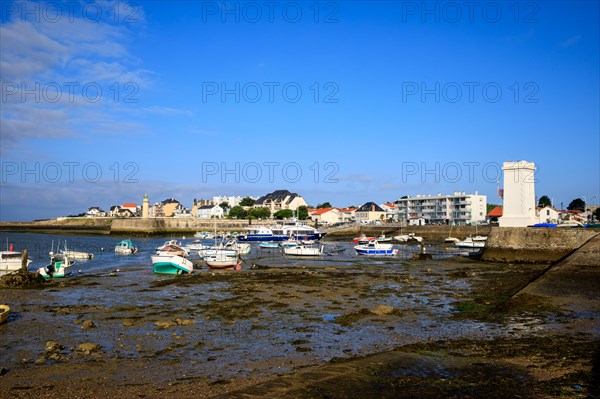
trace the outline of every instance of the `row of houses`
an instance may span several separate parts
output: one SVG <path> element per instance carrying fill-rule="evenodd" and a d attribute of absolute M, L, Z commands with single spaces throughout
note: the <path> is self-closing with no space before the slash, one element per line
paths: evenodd
<path fill-rule="evenodd" d="M 203 219 L 223 218 L 227 215 L 227 211 L 233 207 L 241 204 L 243 198 L 239 196 L 214 196 L 212 200 L 194 199 L 191 208 L 187 208 L 179 201 L 173 198 L 169 198 L 150 206 L 146 194 L 141 207 L 134 203 L 112 206 L 108 212 L 96 206 L 89 208 L 85 215 L 89 217 L 147 217 L 151 218 L 166 217 L 191 217 Z M 280 210 L 288 209 L 296 212 L 300 206 L 307 206 L 306 201 L 299 194 L 284 190 L 277 190 L 260 197 L 247 197 L 255 201 L 253 206 L 245 206 L 246 209 L 254 207 L 267 207 L 272 214 Z M 220 207 L 222 203 L 227 203 L 227 207 Z"/>

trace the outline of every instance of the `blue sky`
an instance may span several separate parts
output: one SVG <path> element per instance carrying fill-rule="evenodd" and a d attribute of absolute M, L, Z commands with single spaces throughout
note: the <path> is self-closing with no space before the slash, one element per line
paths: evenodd
<path fill-rule="evenodd" d="M 0 153 L 2 162 L 0 220 L 30 220 L 84 212 L 90 205 L 105 208 L 126 202 L 139 202 L 146 192 L 153 203 L 172 196 L 190 207 L 193 198 L 209 198 L 215 195 L 261 195 L 279 188 L 300 193 L 312 205 L 327 201 L 339 206 L 394 200 L 407 195 L 479 191 L 488 196 L 488 202 L 499 203 L 496 191 L 503 161 L 530 160 L 538 166 L 536 194 L 550 196 L 558 207 L 579 196 L 600 203 L 599 2 L 481 2 L 474 7 L 468 2 L 200 2 L 191 1 L 87 2 L 78 5 L 63 1 L 32 2 L 0 0 L 0 64 L 2 91 L 0 115 Z"/>

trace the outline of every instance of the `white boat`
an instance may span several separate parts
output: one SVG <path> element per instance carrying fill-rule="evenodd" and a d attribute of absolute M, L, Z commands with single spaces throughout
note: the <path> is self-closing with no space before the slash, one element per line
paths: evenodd
<path fill-rule="evenodd" d="M 416 236 L 415 233 L 406 233 L 408 234 L 403 234 L 396 236 L 394 236 L 394 240 L 398 241 L 399 242 L 407 242 L 413 240 L 418 242 L 422 242 L 423 238 L 419 236 Z"/>
<path fill-rule="evenodd" d="M 193 271 L 193 263 L 182 256 L 165 252 L 151 256 L 154 272 L 161 274 L 172 274 L 176 275 L 183 274 L 191 274 Z"/>
<path fill-rule="evenodd" d="M 216 251 L 215 253 L 205 257 L 205 261 L 208 267 L 212 269 L 235 269 L 239 270 L 241 267 L 239 256 L 236 252 L 225 251 Z"/>
<path fill-rule="evenodd" d="M 452 237 L 452 230 L 454 226 L 455 225 L 452 225 L 450 231 L 449 236 L 444 239 L 444 242 L 447 243 L 455 243 L 460 241 L 458 238 Z"/>
<path fill-rule="evenodd" d="M 355 251 L 360 255 L 396 255 L 398 251 L 397 249 L 394 249 L 393 244 L 385 243 L 380 243 L 376 240 L 372 240 L 366 244 L 361 244 L 354 246 Z"/>
<path fill-rule="evenodd" d="M 278 249 L 280 246 L 278 242 L 260 242 L 259 245 L 260 248 L 269 250 Z"/>
<path fill-rule="evenodd" d="M 223 245 L 224 250 L 225 249 L 231 249 L 236 250 L 238 254 L 243 255 L 249 254 L 251 251 L 251 245 L 247 243 L 240 243 L 235 240 L 231 240 L 227 242 Z"/>
<path fill-rule="evenodd" d="M 487 239 L 487 237 L 485 236 L 476 235 L 476 236 L 470 238 L 474 241 L 486 241 Z"/>
<path fill-rule="evenodd" d="M 71 259 L 84 260 L 89 260 L 93 259 L 93 254 L 91 253 L 84 252 L 78 251 L 64 250 L 62 253 Z"/>
<path fill-rule="evenodd" d="M 318 256 L 323 255 L 324 245 L 318 246 L 314 246 L 306 245 L 301 243 L 294 246 L 288 246 L 283 249 L 285 255 L 302 256 Z"/>
<path fill-rule="evenodd" d="M 194 251 L 203 250 L 211 247 L 204 244 L 203 244 L 202 240 L 194 240 L 193 242 L 183 247 L 186 251 Z"/>
<path fill-rule="evenodd" d="M 84 260 L 93 259 L 93 254 L 91 253 L 79 251 L 68 250 L 66 241 L 65 241 L 64 245 L 64 249 L 60 252 L 69 258 L 70 259 L 75 260 L 73 259 Z"/>
<path fill-rule="evenodd" d="M 71 273 L 71 268 L 75 262 L 63 253 L 55 254 L 52 252 L 50 252 L 50 264 L 37 270 L 37 273 L 45 279 L 60 278 L 67 276 Z"/>
<path fill-rule="evenodd" d="M 134 254 L 138 252 L 138 248 L 134 246 L 133 242 L 131 240 L 127 239 L 128 240 L 123 240 L 116 245 L 115 248 L 115 253 L 122 254 Z"/>
<path fill-rule="evenodd" d="M 242 234 L 238 234 L 237 239 L 243 242 L 253 241 L 266 242 L 264 241 L 279 242 L 291 239 L 304 240 L 319 240 L 327 233 L 323 233 L 309 226 L 299 225 L 287 225 L 271 227 L 265 226 L 248 227 L 246 233 Z"/>
<path fill-rule="evenodd" d="M 21 252 L 11 251 L 0 251 L 0 277 L 6 274 L 12 273 L 21 269 L 22 263 L 22 256 Z M 32 262 L 28 258 L 27 262 L 27 266 Z"/>
<path fill-rule="evenodd" d="M 474 241 L 471 237 L 467 237 L 462 241 L 457 242 L 456 241 L 455 246 L 459 248 L 483 248 L 485 245 L 486 241 Z"/>
<path fill-rule="evenodd" d="M 380 242 L 390 242 L 392 241 L 392 237 L 386 237 L 385 234 L 383 234 L 378 237 L 377 236 L 377 241 Z"/>
<path fill-rule="evenodd" d="M 167 242 L 162 246 L 156 249 L 156 254 L 159 255 L 163 254 L 166 255 L 177 255 L 183 257 L 187 257 L 189 253 L 185 249 L 178 244 L 176 240 L 172 240 Z"/>
<path fill-rule="evenodd" d="M 156 248 L 156 252 L 163 251 L 170 247 L 170 246 L 174 246 L 173 245 L 181 247 L 181 244 L 176 240 L 170 240 L 168 241 L 167 241 L 162 245 Z"/>

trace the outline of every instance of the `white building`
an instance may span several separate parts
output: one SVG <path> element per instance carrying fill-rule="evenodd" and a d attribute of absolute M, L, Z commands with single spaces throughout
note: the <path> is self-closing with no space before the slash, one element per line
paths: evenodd
<path fill-rule="evenodd" d="M 559 223 L 563 218 L 561 212 L 550 206 L 544 206 L 546 207 L 536 209 L 537 223 Z"/>
<path fill-rule="evenodd" d="M 412 223 L 422 223 L 431 224 L 436 223 L 458 225 L 475 225 L 486 220 L 487 197 L 476 192 L 473 194 L 467 194 L 464 192 L 456 192 L 452 195 L 443 195 L 439 193 L 436 195 L 418 195 L 415 197 L 407 197 L 395 201 L 396 209 L 394 215 L 394 219 L 401 222 L 420 221 Z"/>
<path fill-rule="evenodd" d="M 330 225 L 338 223 L 344 221 L 344 215 L 336 208 L 321 208 L 317 209 L 310 214 L 312 220 L 322 224 L 326 224 Z"/>
<path fill-rule="evenodd" d="M 231 208 L 235 206 L 239 206 L 241 202 L 244 197 L 238 196 L 214 196 L 212 199 L 212 203 L 215 205 L 219 205 L 224 202 L 226 202 L 229 204 L 229 208 Z M 260 197 L 254 197 L 250 196 L 248 197 L 256 201 Z"/>
<path fill-rule="evenodd" d="M 533 162 L 521 161 L 515 162 L 505 162 L 503 165 L 504 176 L 503 201 L 503 215 L 499 220 L 499 227 L 525 227 L 536 223 L 535 181 L 534 176 L 535 166 Z"/>
<path fill-rule="evenodd" d="M 223 218 L 224 212 L 222 208 L 218 205 L 205 205 L 197 208 L 195 217 L 202 219 Z"/>
<path fill-rule="evenodd" d="M 367 202 L 360 207 L 355 210 L 355 218 L 357 222 L 363 223 L 367 223 L 385 220 L 386 215 L 386 211 L 374 202 Z"/>
<path fill-rule="evenodd" d="M 280 210 L 287 209 L 295 211 L 301 206 L 307 206 L 307 204 L 303 198 L 297 193 L 292 193 L 287 190 L 278 190 L 261 197 L 255 202 L 254 207 L 264 207 L 269 208 L 272 214 Z"/>

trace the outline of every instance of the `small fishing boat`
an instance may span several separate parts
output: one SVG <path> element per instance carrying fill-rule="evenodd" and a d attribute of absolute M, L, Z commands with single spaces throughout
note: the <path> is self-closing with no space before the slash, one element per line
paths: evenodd
<path fill-rule="evenodd" d="M 251 245 L 247 243 L 240 243 L 235 240 L 230 240 L 221 246 L 222 249 L 226 249 L 235 250 L 238 254 L 243 255 L 249 254 L 251 251 Z"/>
<path fill-rule="evenodd" d="M 215 253 L 205 257 L 205 261 L 208 267 L 212 269 L 235 269 L 239 270 L 241 267 L 239 256 L 236 252 L 224 251 L 216 251 Z"/>
<path fill-rule="evenodd" d="M 324 245 L 319 246 L 315 246 L 307 245 L 302 243 L 292 246 L 284 247 L 284 255 L 301 256 L 321 256 L 323 253 Z"/>
<path fill-rule="evenodd" d="M 55 254 L 52 252 L 50 252 L 50 264 L 37 270 L 37 273 L 45 279 L 62 278 L 68 276 L 71 272 L 71 268 L 75 262 L 70 260 L 70 258 L 63 253 Z"/>
<path fill-rule="evenodd" d="M 66 240 L 64 244 L 64 250 L 63 248 L 62 253 L 70 259 L 85 260 L 89 260 L 93 259 L 93 254 L 88 252 L 78 251 L 68 250 Z"/>
<path fill-rule="evenodd" d="M 471 237 L 467 237 L 462 241 L 457 242 L 456 241 L 455 246 L 459 248 L 483 248 L 485 245 L 486 241 L 474 241 Z"/>
<path fill-rule="evenodd" d="M 376 240 L 372 240 L 365 244 L 359 244 L 354 247 L 355 251 L 360 255 L 396 255 L 398 252 L 398 250 L 393 248 L 393 244 L 385 243 L 380 243 Z"/>
<path fill-rule="evenodd" d="M 182 256 L 162 252 L 159 254 L 151 256 L 154 273 L 175 275 L 184 274 L 191 274 L 193 271 L 193 263 Z"/>
<path fill-rule="evenodd" d="M 198 240 L 195 240 L 191 243 L 183 247 L 186 251 L 195 251 L 205 249 L 210 247 L 206 245 L 200 239 L 196 239 Z"/>
<path fill-rule="evenodd" d="M 377 236 L 377 241 L 380 242 L 391 242 L 392 238 L 393 237 L 386 237 L 385 234 L 383 234 L 378 237 Z"/>
<path fill-rule="evenodd" d="M 125 239 L 118 243 L 115 247 L 115 253 L 122 254 L 134 254 L 138 252 L 138 248 L 134 246 L 133 242 L 129 239 Z"/>
<path fill-rule="evenodd" d="M 9 313 L 10 309 L 8 305 L 0 305 L 0 324 L 3 324 L 8 318 Z"/>
<path fill-rule="evenodd" d="M 0 251 L 0 277 L 6 274 L 12 273 L 17 271 L 21 269 L 22 265 L 22 253 L 14 251 L 6 250 L 8 251 Z M 28 258 L 27 262 L 27 266 L 32 262 Z"/>
<path fill-rule="evenodd" d="M 64 250 L 63 253 L 65 255 L 71 259 L 84 260 L 92 260 L 94 256 L 92 253 L 83 252 L 79 251 Z"/>
<path fill-rule="evenodd" d="M 260 242 L 259 245 L 260 248 L 269 250 L 278 249 L 280 246 L 278 242 Z"/>
<path fill-rule="evenodd" d="M 181 247 L 180 242 L 179 244 L 177 240 L 171 240 L 167 241 L 162 245 L 156 248 L 156 252 L 159 252 L 164 250 L 169 247 L 174 245 L 177 246 Z"/>
<path fill-rule="evenodd" d="M 364 234 L 359 237 L 354 238 L 353 241 L 354 243 L 361 244 L 365 244 L 371 241 L 377 239 L 374 237 L 368 237 Z"/>
<path fill-rule="evenodd" d="M 175 241 L 177 240 L 172 240 L 167 242 L 163 246 L 156 248 L 156 255 L 162 255 L 160 254 L 169 255 L 177 255 L 183 257 L 188 257 L 188 252 Z"/>

